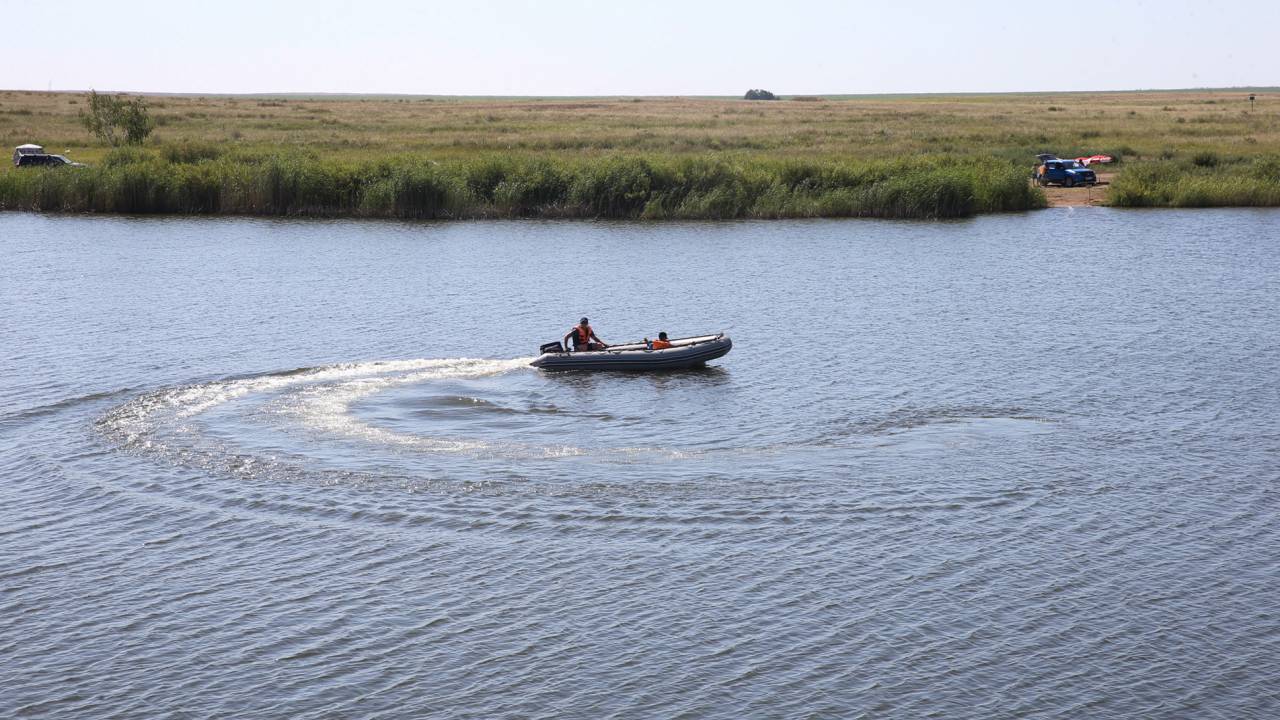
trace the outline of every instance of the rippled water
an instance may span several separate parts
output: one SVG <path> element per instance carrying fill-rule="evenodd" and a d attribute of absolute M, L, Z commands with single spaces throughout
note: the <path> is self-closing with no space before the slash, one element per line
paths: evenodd
<path fill-rule="evenodd" d="M 1275 717 L 1280 715 L 1280 328 L 1280 213 L 1269 211 L 1123 212 L 1089 208 L 939 223 L 840 221 L 700 224 L 514 223 L 426 224 L 0 216 L 0 715 L 72 718 L 203 717 Z M 609 342 L 730 330 L 735 351 L 704 370 L 654 375 L 543 374 L 526 366 L 539 343 L 558 338 L 583 313 Z"/>

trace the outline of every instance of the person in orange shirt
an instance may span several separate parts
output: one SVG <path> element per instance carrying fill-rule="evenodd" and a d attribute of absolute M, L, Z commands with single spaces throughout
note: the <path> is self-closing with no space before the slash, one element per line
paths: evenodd
<path fill-rule="evenodd" d="M 583 317 L 578 325 L 573 327 L 563 338 L 563 342 L 567 348 L 571 340 L 575 352 L 607 349 L 608 345 L 595 334 L 589 323 L 588 318 Z"/>
<path fill-rule="evenodd" d="M 668 339 L 667 332 L 659 332 L 658 339 L 651 342 L 651 349 L 656 350 L 671 348 L 672 344 Z"/>

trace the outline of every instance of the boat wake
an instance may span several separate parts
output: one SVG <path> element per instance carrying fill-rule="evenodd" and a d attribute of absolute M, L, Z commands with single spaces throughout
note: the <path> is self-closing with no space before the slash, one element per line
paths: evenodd
<path fill-rule="evenodd" d="M 430 437 L 378 427 L 352 413 L 352 404 L 377 393 L 404 386 L 441 381 L 474 380 L 527 369 L 529 358 L 503 360 L 462 358 L 364 362 L 291 370 L 258 375 L 234 377 L 157 390 L 137 397 L 107 413 L 96 422 L 99 430 L 124 450 L 187 464 L 260 474 L 264 470 L 313 469 L 313 449 L 320 449 L 319 455 L 330 455 L 342 443 L 374 444 L 439 454 L 492 453 L 550 456 L 581 452 L 571 447 L 538 447 L 463 438 Z M 337 474 L 350 477 L 370 472 L 356 463 Z"/>
<path fill-rule="evenodd" d="M 498 359 L 457 358 L 362 362 L 233 377 L 160 389 L 135 397 L 97 420 L 97 429 L 122 450 L 185 466 L 249 477 L 318 481 L 324 484 L 402 481 L 416 488 L 445 482 L 446 477 L 473 476 L 476 463 L 492 462 L 497 475 L 513 476 L 511 468 L 531 468 L 530 462 L 589 456 L 592 461 L 623 464 L 685 458 L 695 453 L 656 446 L 586 448 L 552 441 L 558 433 L 537 426 L 559 415 L 563 422 L 616 420 L 599 412 L 539 405 L 531 398 L 543 393 L 523 388 L 513 391 L 523 399 L 510 407 L 459 392 L 497 392 L 520 383 L 512 378 L 479 390 L 459 386 L 509 375 L 521 375 L 526 383 L 537 377 L 529 366 L 530 358 Z M 399 408 L 401 417 L 386 417 L 386 408 Z M 525 427 L 512 427 L 512 418 L 526 421 Z"/>
<path fill-rule="evenodd" d="M 539 373 L 529 367 L 530 358 L 496 359 L 456 358 L 361 362 L 231 377 L 160 389 L 134 397 L 97 420 L 100 433 L 126 452 L 207 473 L 318 484 L 401 485 L 409 489 L 489 489 L 537 479 L 557 492 L 605 485 L 661 487 L 691 472 L 684 461 L 697 461 L 699 484 L 741 483 L 745 476 L 778 477 L 794 471 L 800 457 L 805 476 L 824 473 L 836 477 L 845 469 L 893 455 L 944 453 L 1051 432 L 1052 425 L 1018 407 L 904 408 L 885 415 L 817 418 L 810 428 L 798 423 L 791 438 L 770 442 L 758 433 L 768 422 L 749 392 L 737 392 L 722 373 L 696 370 L 681 374 L 608 376 Z M 655 415 L 653 398 L 677 398 Z M 682 402 L 690 396 L 702 397 L 701 403 Z M 672 411 L 682 405 L 699 412 Z"/>

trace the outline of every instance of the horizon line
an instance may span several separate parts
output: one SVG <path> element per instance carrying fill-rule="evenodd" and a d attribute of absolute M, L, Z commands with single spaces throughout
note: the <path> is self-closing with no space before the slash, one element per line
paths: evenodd
<path fill-rule="evenodd" d="M 99 91 L 105 94 L 176 97 L 243 97 L 247 98 L 292 97 L 364 98 L 449 99 L 517 99 L 521 100 L 556 99 L 742 99 L 741 94 L 711 94 L 707 93 L 673 94 L 618 93 L 614 94 L 450 94 L 391 92 L 301 91 L 222 92 L 150 91 L 110 89 Z M 1155 88 L 1139 88 L 1119 90 L 1080 89 L 1062 90 L 966 91 L 882 92 L 774 93 L 777 98 L 813 97 L 822 98 L 929 97 L 1024 95 L 1108 94 L 1178 92 L 1280 92 L 1280 86 L 1247 86 L 1236 86 Z M 10 93 L 65 94 L 86 93 L 97 89 L 46 89 L 0 88 L 0 92 Z"/>

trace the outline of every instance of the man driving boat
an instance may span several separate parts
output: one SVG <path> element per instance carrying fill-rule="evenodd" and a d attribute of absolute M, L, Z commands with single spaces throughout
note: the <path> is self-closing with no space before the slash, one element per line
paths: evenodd
<path fill-rule="evenodd" d="M 609 346 L 595 334 L 589 323 L 588 318 L 583 317 L 578 325 L 573 327 L 564 337 L 562 341 L 567 348 L 571 339 L 574 352 L 601 350 L 605 349 Z"/>

